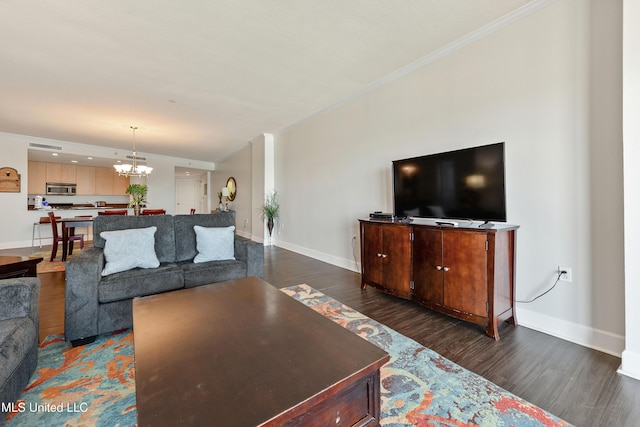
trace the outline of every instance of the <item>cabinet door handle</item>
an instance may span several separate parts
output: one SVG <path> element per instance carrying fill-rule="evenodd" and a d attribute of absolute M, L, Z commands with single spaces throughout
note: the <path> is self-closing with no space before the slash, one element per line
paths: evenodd
<path fill-rule="evenodd" d="M 381 253 L 377 253 L 376 255 L 379 259 L 382 255 Z"/>
<path fill-rule="evenodd" d="M 442 270 L 442 266 L 438 265 L 434 268 L 437 268 L 435 269 L 439 271 Z"/>
<path fill-rule="evenodd" d="M 381 256 L 384 260 L 385 257 L 386 259 L 388 255 L 386 254 L 381 254 Z"/>
<path fill-rule="evenodd" d="M 449 267 L 443 267 L 443 271 L 447 272 L 451 269 Z"/>

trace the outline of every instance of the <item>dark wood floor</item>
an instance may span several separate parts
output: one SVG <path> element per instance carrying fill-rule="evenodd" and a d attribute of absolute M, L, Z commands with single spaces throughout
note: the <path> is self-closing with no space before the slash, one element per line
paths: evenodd
<path fill-rule="evenodd" d="M 434 350 L 447 358 L 577 426 L 640 426 L 640 382 L 616 373 L 620 363 L 619 358 L 564 341 L 523 327 L 503 326 L 500 331 L 501 340 L 497 342 L 485 335 L 481 327 L 456 320 L 371 288 L 361 291 L 360 286 L 360 275 L 277 247 L 266 247 L 265 252 L 265 280 L 280 288 L 305 283 Z M 63 332 L 64 310 L 64 273 L 47 273 L 39 275 L 42 283 L 41 300 L 41 337 Z M 0 250 L 0 254 L 29 254 L 30 249 Z"/>

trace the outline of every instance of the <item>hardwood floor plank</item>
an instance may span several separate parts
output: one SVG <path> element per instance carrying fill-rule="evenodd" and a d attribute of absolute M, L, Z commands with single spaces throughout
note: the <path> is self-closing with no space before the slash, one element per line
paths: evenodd
<path fill-rule="evenodd" d="M 491 340 L 479 326 L 456 320 L 371 288 L 360 290 L 360 274 L 276 247 L 265 247 L 265 280 L 280 288 L 305 283 L 345 304 L 407 336 L 458 364 L 484 377 L 511 392 L 547 410 L 577 426 L 637 426 L 640 419 L 640 381 L 623 376 L 616 372 L 621 362 L 619 358 L 574 344 L 521 326 L 503 325 L 500 330 L 501 341 Z M 45 335 L 63 333 L 64 311 L 64 273 L 47 273 L 39 275 L 42 283 L 40 306 L 40 334 L 42 339 Z M 2 250 L 0 254 L 29 255 L 30 248 Z"/>

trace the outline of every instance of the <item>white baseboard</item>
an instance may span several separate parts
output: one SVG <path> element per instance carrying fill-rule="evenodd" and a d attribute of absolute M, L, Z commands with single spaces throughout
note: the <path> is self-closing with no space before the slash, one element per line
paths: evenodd
<path fill-rule="evenodd" d="M 622 351 L 622 363 L 620 367 L 617 372 L 624 375 L 628 376 L 632 378 L 640 380 L 640 354 L 638 353 L 627 350 Z"/>
<path fill-rule="evenodd" d="M 343 268 L 359 273 L 360 273 L 359 267 L 354 260 L 351 260 L 335 256 L 296 245 L 281 241 L 275 241 L 274 245 L 318 260 Z"/>
<path fill-rule="evenodd" d="M 516 315 L 519 324 L 528 328 L 571 342 L 621 358 L 625 345 L 625 340 L 624 336 L 619 335 L 589 327 L 529 310 L 519 305 L 516 308 Z"/>
<path fill-rule="evenodd" d="M 254 240 L 252 234 L 248 232 L 236 230 L 236 234 L 242 237 L 252 240 Z"/>
<path fill-rule="evenodd" d="M 31 247 L 31 242 L 32 241 L 29 240 L 25 241 L 3 242 L 0 243 L 0 249 L 11 249 Z M 50 238 L 46 240 L 47 239 L 43 238 L 43 244 L 46 245 L 51 245 Z M 36 242 L 34 247 L 38 248 L 40 244 Z"/>

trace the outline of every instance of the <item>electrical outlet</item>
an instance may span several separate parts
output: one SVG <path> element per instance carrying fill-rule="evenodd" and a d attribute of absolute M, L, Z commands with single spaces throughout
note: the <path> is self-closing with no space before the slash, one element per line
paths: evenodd
<path fill-rule="evenodd" d="M 570 283 L 572 282 L 572 269 L 568 267 L 558 267 L 559 280 L 562 281 Z M 560 273 L 563 272 L 564 270 L 564 273 Z"/>

